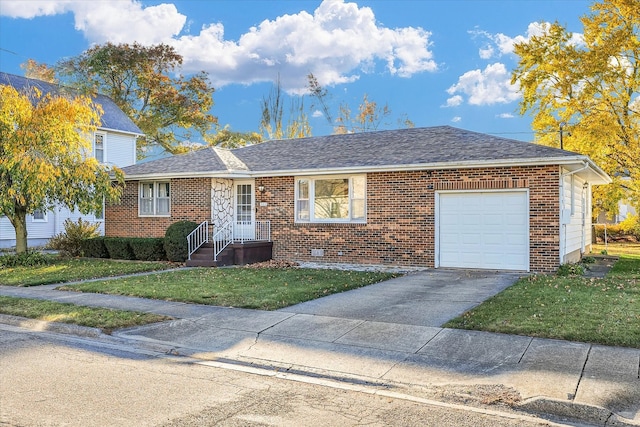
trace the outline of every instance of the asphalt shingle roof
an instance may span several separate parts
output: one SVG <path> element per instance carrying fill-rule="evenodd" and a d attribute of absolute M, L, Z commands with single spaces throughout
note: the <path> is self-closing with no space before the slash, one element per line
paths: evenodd
<path fill-rule="evenodd" d="M 213 148 L 207 147 L 189 153 L 163 158 L 157 160 L 141 163 L 123 168 L 126 175 L 135 175 L 156 174 L 169 173 L 174 174 L 179 173 L 203 173 L 214 172 L 225 173 L 229 170 L 223 161 L 217 154 Z"/>
<path fill-rule="evenodd" d="M 285 140 L 275 140 L 231 150 L 204 148 L 197 151 L 130 166 L 123 169 L 127 175 L 196 174 L 210 174 L 234 172 L 269 173 L 357 168 L 398 167 L 409 165 L 454 165 L 460 163 L 470 164 L 497 161 L 530 161 L 542 159 L 576 158 L 579 154 L 546 146 L 474 132 L 448 126 L 439 126 L 339 135 L 335 135 Z"/>
<path fill-rule="evenodd" d="M 103 111 L 100 128 L 131 133 L 139 134 L 143 133 L 133 122 L 109 97 L 102 95 L 98 95 L 94 97 L 94 101 L 102 107 Z M 21 93 L 32 87 L 36 87 L 44 94 L 56 94 L 69 93 L 70 89 L 51 83 L 35 79 L 32 79 L 21 76 L 0 72 L 0 84 L 12 86 Z"/>
<path fill-rule="evenodd" d="M 306 169 L 391 166 L 502 160 L 526 160 L 542 158 L 575 157 L 576 153 L 516 140 L 498 137 L 447 126 L 431 127 L 324 136 L 301 139 L 271 141 L 260 144 L 234 149 L 233 153 L 253 171 L 268 171 Z"/>

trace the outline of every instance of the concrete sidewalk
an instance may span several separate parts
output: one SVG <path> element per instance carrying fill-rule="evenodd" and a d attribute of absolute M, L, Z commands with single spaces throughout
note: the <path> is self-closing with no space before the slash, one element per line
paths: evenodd
<path fill-rule="evenodd" d="M 466 295 L 457 307 L 449 306 L 449 317 L 480 303 L 469 296 L 477 291 L 458 276 L 454 292 L 447 291 L 440 285 L 452 279 L 454 273 L 444 271 L 435 276 L 430 272 L 414 273 L 386 282 L 272 312 L 198 305 L 105 295 L 57 291 L 54 285 L 26 288 L 0 287 L 0 295 L 44 299 L 83 305 L 142 311 L 172 316 L 178 320 L 117 331 L 114 335 L 121 339 L 152 346 L 165 352 L 225 363 L 240 364 L 376 385 L 399 385 L 412 389 L 448 385 L 500 385 L 513 388 L 522 398 L 520 408 L 541 413 L 570 417 L 597 425 L 640 425 L 640 349 L 607 347 L 582 343 L 442 328 L 429 322 L 442 322 L 443 309 L 432 319 L 425 315 L 415 322 L 416 316 L 398 317 L 384 311 L 385 303 L 404 293 L 405 306 L 399 305 L 394 312 L 419 312 L 419 289 L 423 298 L 432 298 L 434 307 L 448 295 Z M 508 276 L 491 277 L 457 272 L 468 276 L 469 283 L 475 281 L 487 294 L 496 293 L 514 281 Z M 362 309 L 366 299 L 379 304 L 368 311 Z"/>

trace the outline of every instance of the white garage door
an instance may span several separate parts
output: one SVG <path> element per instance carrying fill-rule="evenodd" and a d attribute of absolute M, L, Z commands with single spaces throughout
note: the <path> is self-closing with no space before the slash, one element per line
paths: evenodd
<path fill-rule="evenodd" d="M 529 270 L 529 258 L 528 193 L 524 191 L 510 191 L 508 192 L 471 192 L 439 193 L 438 204 L 438 222 L 437 227 L 439 266 L 445 267 L 512 270 Z"/>

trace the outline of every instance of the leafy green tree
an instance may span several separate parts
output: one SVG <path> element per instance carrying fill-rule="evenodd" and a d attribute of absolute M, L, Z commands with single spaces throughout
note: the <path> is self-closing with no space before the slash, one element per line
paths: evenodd
<path fill-rule="evenodd" d="M 213 105 L 214 88 L 210 85 L 206 73 L 202 72 L 188 78 L 181 76 L 173 77 L 173 73 L 179 70 L 183 60 L 173 47 L 163 44 L 152 46 L 107 43 L 93 47 L 76 57 L 59 62 L 56 67 L 62 81 L 89 93 L 100 93 L 108 96 L 135 122 L 145 135 L 138 143 L 138 157 L 143 158 L 150 147 L 157 146 L 172 154 L 177 154 L 190 150 L 189 146 L 182 144 L 194 139 L 194 132 L 203 137 L 218 121 L 209 112 Z"/>
<path fill-rule="evenodd" d="M 533 117 L 532 125 L 538 143 L 558 147 L 560 129 L 564 149 L 578 152 L 589 156 L 614 178 L 614 184 L 596 189 L 596 205 L 613 213 L 617 212 L 617 202 L 622 197 L 630 197 L 635 206 L 640 207 L 640 0 L 604 0 L 591 4 L 591 13 L 581 18 L 584 29 L 583 39 L 577 38 L 558 23 L 548 24 L 544 35 L 532 37 L 529 41 L 516 44 L 515 52 L 519 57 L 519 63 L 512 76 L 512 83 L 519 84 L 522 92 L 521 114 L 530 113 Z"/>
<path fill-rule="evenodd" d="M 86 96 L 69 97 L 61 95 L 42 94 L 38 89 L 33 88 L 22 94 L 9 85 L 0 85 L 0 214 L 8 217 L 16 232 L 16 252 L 22 253 L 27 251 L 26 215 L 38 210 L 47 210 L 58 204 L 87 213 L 102 209 L 103 200 L 116 201 L 121 196 L 122 185 L 112 185 L 112 178 L 119 184 L 124 184 L 122 171 L 101 164 L 93 157 L 88 155 L 91 151 L 91 137 L 100 123 L 100 107 L 92 102 L 91 98 Z"/>

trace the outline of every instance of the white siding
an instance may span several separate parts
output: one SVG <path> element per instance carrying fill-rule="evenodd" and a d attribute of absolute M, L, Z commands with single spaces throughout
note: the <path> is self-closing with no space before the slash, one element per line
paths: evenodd
<path fill-rule="evenodd" d="M 72 221 L 76 221 L 80 217 L 84 220 L 92 222 L 96 221 L 94 214 L 87 215 L 83 215 L 76 211 L 71 212 L 67 209 L 61 207 L 47 212 L 47 222 L 34 222 L 31 216 L 27 216 L 27 229 L 29 245 L 39 245 L 64 230 L 64 221 L 69 217 Z M 122 133 L 106 132 L 105 139 L 105 159 L 107 163 L 115 165 L 122 168 L 136 163 L 136 136 Z M 0 219 L 0 247 L 10 247 L 15 246 L 15 234 L 13 226 L 5 216 Z M 99 221 L 101 225 L 100 230 L 104 235 L 104 221 Z"/>
<path fill-rule="evenodd" d="M 591 228 L 591 219 L 589 198 L 590 196 L 590 189 L 588 184 L 585 189 L 585 181 L 574 174 L 562 177 L 561 228 L 561 240 L 560 244 L 561 250 L 561 262 L 563 263 L 576 261 L 580 259 L 580 254 L 584 253 L 586 245 L 590 244 Z"/>
<path fill-rule="evenodd" d="M 107 134 L 105 147 L 107 163 L 122 167 L 123 167 L 135 164 L 136 160 L 136 140 L 135 136 L 126 134 L 109 132 Z"/>

